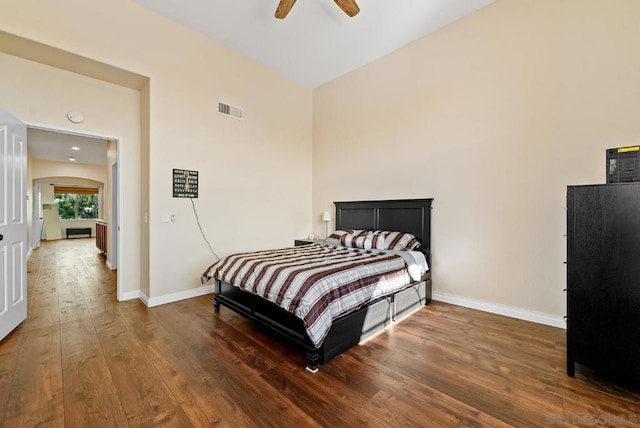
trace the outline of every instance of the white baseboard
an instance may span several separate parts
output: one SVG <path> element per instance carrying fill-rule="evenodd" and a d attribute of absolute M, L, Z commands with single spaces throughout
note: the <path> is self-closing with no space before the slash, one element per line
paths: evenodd
<path fill-rule="evenodd" d="M 433 300 L 465 307 L 514 318 L 560 328 L 566 328 L 566 323 L 563 317 L 545 313 L 533 311 L 511 306 L 497 304 L 485 301 L 463 297 L 453 295 L 434 291 L 432 295 Z M 119 300 L 128 300 L 140 298 L 147 307 L 152 307 L 213 293 L 215 285 L 201 287 L 151 298 L 141 291 L 133 291 L 124 293 Z"/>
<path fill-rule="evenodd" d="M 141 292 L 138 290 L 133 290 L 135 291 L 124 292 L 118 295 L 118 301 L 125 301 L 140 298 Z"/>
<path fill-rule="evenodd" d="M 139 298 L 148 308 L 149 306 L 149 298 L 144 292 L 140 291 L 139 292 Z"/>
<path fill-rule="evenodd" d="M 559 316 L 520 308 L 511 306 L 497 304 L 485 301 L 463 297 L 453 295 L 434 291 L 431 296 L 433 300 L 465 307 L 523 320 L 565 329 L 566 323 L 563 317 Z"/>
<path fill-rule="evenodd" d="M 114 270 L 114 269 L 110 261 L 107 260 L 105 263 L 105 264 L 109 270 Z"/>
<path fill-rule="evenodd" d="M 197 288 L 150 298 L 142 292 L 139 292 L 139 298 L 144 302 L 147 307 L 152 307 L 191 298 L 214 293 L 214 284 L 209 286 L 201 287 Z"/>
<path fill-rule="evenodd" d="M 202 287 L 152 298 L 148 297 L 144 292 L 137 290 L 123 293 L 118 299 L 120 301 L 130 300 L 138 298 L 148 307 L 152 307 L 173 302 L 208 294 L 212 294 L 214 291 L 214 285 Z"/>

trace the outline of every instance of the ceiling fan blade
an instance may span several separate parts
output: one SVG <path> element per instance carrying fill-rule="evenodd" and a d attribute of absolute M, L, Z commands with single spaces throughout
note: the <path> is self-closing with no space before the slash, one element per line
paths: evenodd
<path fill-rule="evenodd" d="M 360 9 L 357 4 L 355 0 L 334 0 L 335 3 L 350 17 L 352 17 L 359 13 Z"/>
<path fill-rule="evenodd" d="M 275 17 L 279 19 L 284 19 L 288 14 L 292 8 L 296 1 L 297 0 L 280 0 L 275 13 Z"/>

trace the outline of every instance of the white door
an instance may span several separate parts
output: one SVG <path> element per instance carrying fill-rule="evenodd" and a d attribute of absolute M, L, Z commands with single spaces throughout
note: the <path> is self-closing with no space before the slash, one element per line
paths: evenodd
<path fill-rule="evenodd" d="M 26 318 L 27 307 L 26 300 L 26 255 L 27 247 L 26 198 L 26 156 L 26 126 L 19 120 L 6 111 L 0 108 L 0 262 L 0 341 L 4 338 Z"/>

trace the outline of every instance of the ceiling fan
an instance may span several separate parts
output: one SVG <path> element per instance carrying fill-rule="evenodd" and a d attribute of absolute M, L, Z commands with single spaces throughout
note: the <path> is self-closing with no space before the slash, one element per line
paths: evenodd
<path fill-rule="evenodd" d="M 355 16 L 360 10 L 355 0 L 333 0 L 349 17 Z M 280 0 L 277 8 L 275 13 L 275 17 L 279 19 L 284 19 L 288 14 L 292 8 L 296 1 L 297 0 Z"/>

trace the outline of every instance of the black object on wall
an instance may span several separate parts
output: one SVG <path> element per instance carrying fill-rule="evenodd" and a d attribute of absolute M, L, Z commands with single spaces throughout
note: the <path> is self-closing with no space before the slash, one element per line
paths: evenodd
<path fill-rule="evenodd" d="M 569 376 L 575 376 L 575 362 L 635 383 L 640 381 L 640 183 L 611 184 L 580 186 L 569 186 L 567 190 L 567 372 Z"/>
<path fill-rule="evenodd" d="M 640 182 L 640 146 L 627 147 L 608 149 L 606 151 L 606 182 L 609 183 L 636 182 Z"/>
<path fill-rule="evenodd" d="M 173 169 L 173 197 L 192 198 L 198 198 L 198 171 L 194 171 L 181 169 Z"/>

